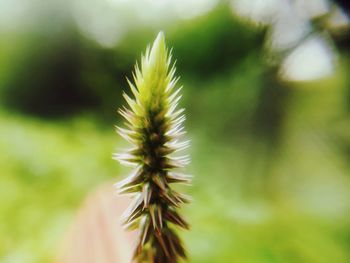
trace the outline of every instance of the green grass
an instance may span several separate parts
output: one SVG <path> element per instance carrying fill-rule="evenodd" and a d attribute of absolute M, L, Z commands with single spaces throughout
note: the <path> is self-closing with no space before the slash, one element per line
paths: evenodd
<path fill-rule="evenodd" d="M 0 161 L 1 171 L 0 214 L 0 257 L 6 262 L 48 262 L 51 257 L 75 210 L 86 193 L 108 178 L 117 177 L 118 167 L 111 159 L 111 153 L 116 144 L 115 136 L 112 129 L 107 132 L 101 132 L 86 120 L 82 119 L 54 124 L 42 122 L 37 120 L 30 120 L 1 114 L 0 147 L 2 154 Z"/>
<path fill-rule="evenodd" d="M 190 262 L 291 263 L 350 263 L 349 179 L 340 163 L 334 161 L 329 148 L 323 148 L 311 140 L 304 140 L 308 133 L 304 130 L 287 133 L 289 143 L 269 159 L 265 157 L 269 152 L 257 142 L 251 141 L 249 149 L 245 143 L 237 144 L 228 139 L 226 143 L 216 141 L 201 129 L 189 129 L 189 136 L 192 140 L 192 163 L 189 169 L 195 175 L 193 187 L 186 190 L 194 197 L 194 203 L 183 209 L 193 228 L 183 235 L 189 251 Z M 49 122 L 0 113 L 1 184 L 0 189 L 0 262 L 51 262 L 60 241 L 85 195 L 103 182 L 112 178 L 116 180 L 126 171 L 111 159 L 111 153 L 123 144 L 111 129 L 99 128 L 89 116 L 67 121 Z M 274 160 L 265 175 L 263 167 L 270 159 Z M 268 194 L 263 194 L 266 189 Z"/>

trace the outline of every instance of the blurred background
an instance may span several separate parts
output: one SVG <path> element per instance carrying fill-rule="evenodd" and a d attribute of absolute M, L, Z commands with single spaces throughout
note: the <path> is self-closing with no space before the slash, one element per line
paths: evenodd
<path fill-rule="evenodd" d="M 111 159 L 112 154 L 126 144 L 114 131 L 114 125 L 122 122 L 116 111 L 123 103 L 122 90 L 129 92 L 125 76 L 131 78 L 134 63 L 160 30 L 165 32 L 168 45 L 172 47 L 184 92 L 181 105 L 187 109 L 186 136 L 193 142 L 189 152 L 193 160 L 187 170 L 194 175 L 193 186 L 185 190 L 194 197 L 194 203 L 182 209 L 193 228 L 182 235 L 187 246 L 190 262 L 309 263 L 350 263 L 350 60 L 349 1 L 304 0 L 79 0 L 1 0 L 0 8 L 0 263 L 52 262 L 63 239 L 86 195 L 104 182 L 118 181 L 130 171 Z"/>

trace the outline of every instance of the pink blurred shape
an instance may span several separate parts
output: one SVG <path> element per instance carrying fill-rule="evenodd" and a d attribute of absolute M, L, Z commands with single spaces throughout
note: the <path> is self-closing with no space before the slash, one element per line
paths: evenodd
<path fill-rule="evenodd" d="M 133 243 L 135 239 L 136 233 L 131 233 L 122 228 L 120 222 L 120 216 L 129 204 L 129 200 L 127 197 L 117 196 L 112 183 L 108 184 L 104 184 L 86 198 L 78 212 L 71 227 L 65 236 L 63 243 L 55 263 L 127 263 L 132 262 Z"/>

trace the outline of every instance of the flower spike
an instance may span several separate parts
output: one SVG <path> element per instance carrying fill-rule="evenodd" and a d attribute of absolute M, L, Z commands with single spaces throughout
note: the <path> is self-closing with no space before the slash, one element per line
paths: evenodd
<path fill-rule="evenodd" d="M 122 154 L 115 154 L 114 158 L 124 165 L 133 166 L 135 170 L 132 174 L 117 185 L 119 194 L 134 194 L 134 200 L 123 216 L 123 222 L 126 228 L 131 229 L 139 228 L 139 239 L 134 254 L 134 261 L 139 262 L 166 263 L 178 263 L 180 258 L 186 258 L 185 250 L 181 241 L 176 232 L 176 228 L 188 229 L 189 225 L 177 210 L 182 204 L 190 202 L 190 198 L 175 191 L 171 186 L 175 183 L 190 184 L 191 177 L 172 170 L 184 167 L 189 161 L 188 156 L 172 156 L 172 154 L 188 147 L 189 142 L 180 142 L 179 139 L 185 132 L 182 125 L 185 120 L 182 109 L 176 109 L 181 96 L 181 87 L 177 87 L 178 78 L 175 77 L 175 67 L 171 60 L 171 54 L 166 47 L 164 35 L 161 31 L 152 46 L 148 47 L 139 64 L 136 64 L 133 75 L 134 83 L 128 80 L 133 97 L 123 94 L 128 106 L 117 111 L 126 119 L 126 128 L 117 127 L 117 132 L 134 147 Z"/>

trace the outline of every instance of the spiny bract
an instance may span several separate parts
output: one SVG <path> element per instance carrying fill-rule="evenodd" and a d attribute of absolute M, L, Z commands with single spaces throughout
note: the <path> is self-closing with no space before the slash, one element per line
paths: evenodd
<path fill-rule="evenodd" d="M 163 33 L 161 31 L 152 45 L 141 58 L 141 68 L 136 63 L 134 77 L 134 85 L 128 80 L 134 99 L 123 93 L 130 108 L 124 107 L 118 111 L 126 120 L 127 129 L 117 127 L 117 132 L 134 146 L 124 154 L 115 154 L 114 157 L 123 164 L 135 167 L 131 175 L 117 185 L 120 193 L 131 193 L 135 195 L 133 202 L 123 215 L 123 223 L 129 229 L 140 229 L 139 238 L 133 258 L 138 262 L 173 263 L 178 262 L 180 257 L 185 258 L 185 251 L 181 241 L 174 230 L 175 225 L 188 230 L 189 225 L 180 215 L 177 210 L 183 203 L 189 203 L 189 198 L 171 188 L 171 183 L 190 183 L 190 176 L 174 172 L 171 170 L 184 167 L 189 161 L 188 156 L 175 157 L 170 155 L 189 146 L 188 141 L 179 143 L 179 137 L 184 134 L 183 125 L 185 118 L 182 109 L 177 109 L 181 87 L 176 89 L 175 67 L 171 62 L 171 53 L 167 50 Z"/>

